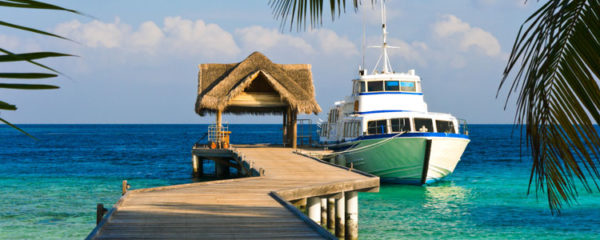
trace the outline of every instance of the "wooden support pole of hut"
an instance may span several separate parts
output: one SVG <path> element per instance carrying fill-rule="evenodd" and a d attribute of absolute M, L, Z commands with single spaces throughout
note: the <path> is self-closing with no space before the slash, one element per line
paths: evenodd
<path fill-rule="evenodd" d="M 221 148 L 222 146 L 221 132 L 222 118 L 222 110 L 218 109 L 216 115 L 216 133 L 215 133 L 218 144 L 218 146 L 216 147 Z"/>
<path fill-rule="evenodd" d="M 327 198 L 327 229 L 332 230 L 336 229 L 335 228 L 335 198 L 329 197 L 331 198 Z"/>
<path fill-rule="evenodd" d="M 292 111 L 291 118 L 292 136 L 292 140 L 291 144 L 293 149 L 296 149 L 297 147 L 297 111 L 293 110 Z"/>
<path fill-rule="evenodd" d="M 327 206 L 328 208 L 327 202 L 327 198 L 324 197 L 320 199 L 321 203 L 321 223 L 322 225 L 326 225 L 328 221 L 327 216 Z"/>
<path fill-rule="evenodd" d="M 340 198 L 336 199 L 335 202 L 335 233 L 336 237 L 344 237 L 345 229 L 345 200 L 344 193 L 342 193 Z"/>
<path fill-rule="evenodd" d="M 283 111 L 283 118 L 282 116 L 283 121 L 283 125 L 282 129 L 283 135 L 283 142 L 282 142 L 284 147 L 285 147 L 289 144 L 287 144 L 288 136 L 287 137 L 288 130 L 288 126 L 287 121 L 288 111 Z"/>
<path fill-rule="evenodd" d="M 321 211 L 321 202 L 319 197 L 311 197 L 307 199 L 307 210 L 309 218 L 314 221 L 318 224 L 320 225 L 321 217 L 320 213 Z"/>
<path fill-rule="evenodd" d="M 358 192 L 354 191 L 345 193 L 346 205 L 345 234 L 345 240 L 354 240 L 358 239 Z"/>
<path fill-rule="evenodd" d="M 286 117 L 286 144 L 287 146 L 291 146 L 292 142 L 292 129 L 291 124 L 292 116 L 292 112 L 290 107 L 287 108 Z"/>

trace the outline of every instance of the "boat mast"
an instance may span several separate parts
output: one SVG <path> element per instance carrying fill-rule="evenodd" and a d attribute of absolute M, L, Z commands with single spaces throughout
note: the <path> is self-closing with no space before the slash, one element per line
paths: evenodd
<path fill-rule="evenodd" d="M 382 30 L 382 38 L 383 42 L 381 46 L 368 46 L 371 48 L 375 47 L 376 48 L 382 48 L 382 53 L 377 62 L 375 67 L 373 71 L 375 73 L 377 73 L 377 69 L 382 58 L 384 60 L 383 61 L 381 73 L 388 73 L 393 72 L 387 51 L 388 48 L 396 48 L 398 47 L 388 46 L 387 41 L 387 35 L 388 33 L 386 29 L 386 15 L 385 0 L 384 0 L 382 1 L 381 2 L 381 8 Z"/>

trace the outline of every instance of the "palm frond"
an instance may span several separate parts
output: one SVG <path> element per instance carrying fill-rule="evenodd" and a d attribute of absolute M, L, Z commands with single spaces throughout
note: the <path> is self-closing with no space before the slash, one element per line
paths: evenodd
<path fill-rule="evenodd" d="M 4 122 L 3 123 L 8 125 L 13 128 L 28 136 L 29 137 L 34 139 L 37 140 L 37 138 L 36 138 L 22 129 L 15 125 L 10 123 L 10 122 L 7 121 L 2 118 L 0 118 L 0 122 Z"/>
<path fill-rule="evenodd" d="M 315 28 L 322 25 L 322 20 L 324 0 L 270 0 L 269 3 L 272 9 L 272 13 L 276 20 L 281 20 L 281 29 L 285 28 L 285 24 L 289 21 L 290 30 L 294 28 L 294 23 L 296 23 L 296 30 L 306 29 L 307 17 L 308 15 L 311 28 Z M 329 0 L 330 10 L 332 21 L 341 15 L 342 11 L 346 11 L 346 0 Z M 361 4 L 361 0 L 352 0 L 355 12 Z M 372 4 L 376 0 L 371 0 Z"/>
<path fill-rule="evenodd" d="M 1 0 L 0 3 L 0 7 L 5 7 L 26 8 L 36 9 L 51 10 L 56 10 L 65 11 L 78 14 L 83 14 L 75 10 L 64 8 L 59 6 L 46 3 L 37 1 L 29 0 Z"/>
<path fill-rule="evenodd" d="M 0 101 L 0 109 L 5 110 L 11 110 L 13 111 L 17 109 L 16 106 L 2 101 Z"/>
<path fill-rule="evenodd" d="M 513 93 L 517 93 L 517 110 L 515 121 L 525 128 L 526 140 L 531 152 L 533 161 L 532 170 L 529 186 L 535 186 L 536 192 L 546 192 L 550 209 L 554 213 L 559 213 L 562 206 L 573 202 L 579 193 L 575 182 L 581 182 L 585 190 L 599 189 L 597 181 L 600 176 L 598 169 L 600 148 L 600 137 L 595 126 L 600 120 L 600 89 L 598 85 L 600 74 L 600 0 L 550 0 L 524 22 L 516 39 L 498 91 L 508 84 L 509 77 L 514 78 L 508 92 L 507 103 Z"/>
<path fill-rule="evenodd" d="M 31 52 L 33 53 L 14 54 L 10 54 L 0 55 L 0 62 L 7 62 L 24 61 L 33 60 L 52 57 L 76 56 L 74 55 L 62 53 L 52 52 Z"/>
<path fill-rule="evenodd" d="M 0 73 L 0 78 L 4 78 L 23 79 L 34 79 L 51 78 L 59 76 L 57 74 L 47 73 Z"/>
<path fill-rule="evenodd" d="M 31 32 L 43 35 L 50 36 L 66 40 L 70 40 L 66 38 L 55 34 L 49 33 L 45 31 L 40 30 L 19 25 L 14 24 L 2 21 L 0 21 L 0 25 L 3 26 Z"/>
<path fill-rule="evenodd" d="M 0 53 L 4 53 L 0 57 L 0 62 L 26 62 L 50 71 L 54 73 L 26 72 L 15 73 L 13 72 L 0 72 L 0 79 L 5 78 L 10 79 L 31 80 L 44 79 L 57 77 L 61 73 L 54 69 L 43 64 L 39 63 L 35 60 L 46 58 L 71 56 L 75 56 L 69 54 L 53 52 L 36 52 L 16 54 L 0 47 Z M 64 11 L 82 15 L 80 12 L 55 5 L 31 0 L 0 0 L 0 7 L 20 8 Z M 0 88 L 8 89 L 29 90 L 37 90 L 56 89 L 60 87 L 47 84 L 15 83 L 0 83 Z M 28 32 L 71 41 L 65 37 L 37 29 L 23 26 L 16 24 L 10 23 L 0 20 L 0 26 L 26 31 Z M 9 110 L 13 111 L 17 109 L 17 106 L 0 101 L 0 110 Z M 35 138 L 20 128 L 1 118 L 0 121 L 8 125 L 30 137 Z"/>

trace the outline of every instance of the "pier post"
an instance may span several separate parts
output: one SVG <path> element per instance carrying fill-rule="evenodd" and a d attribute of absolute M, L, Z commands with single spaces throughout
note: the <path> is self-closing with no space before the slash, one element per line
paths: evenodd
<path fill-rule="evenodd" d="M 345 223 L 346 227 L 345 234 L 345 240 L 353 240 L 358 239 L 358 192 L 354 191 L 345 193 L 346 205 L 346 216 Z"/>
<path fill-rule="evenodd" d="M 98 225 L 102 220 L 104 216 L 104 215 L 108 210 L 105 208 L 104 208 L 103 204 L 97 204 L 97 212 L 96 225 Z"/>
<path fill-rule="evenodd" d="M 130 186 L 127 181 L 128 180 L 123 180 L 122 183 L 122 195 L 125 195 Z"/>
<path fill-rule="evenodd" d="M 224 176 L 224 168 L 227 167 L 221 164 L 217 161 L 213 161 L 216 163 L 214 163 L 215 169 L 215 173 L 216 177 L 221 178 Z"/>
<path fill-rule="evenodd" d="M 336 237 L 344 237 L 345 229 L 345 200 L 344 193 L 342 193 L 340 198 L 335 200 L 335 233 Z"/>
<path fill-rule="evenodd" d="M 307 210 L 309 218 L 314 221 L 318 224 L 320 225 L 321 215 L 320 216 L 321 208 L 321 202 L 319 197 L 311 197 L 307 199 Z"/>
<path fill-rule="evenodd" d="M 322 225 L 326 225 L 328 221 L 327 214 L 327 209 L 328 205 L 327 202 L 327 198 L 320 198 L 321 204 L 321 223 Z"/>
<path fill-rule="evenodd" d="M 327 229 L 331 230 L 335 229 L 335 199 L 333 198 L 327 198 Z"/>
<path fill-rule="evenodd" d="M 194 177 L 198 177 L 200 176 L 200 172 L 199 169 L 201 169 L 201 165 L 199 164 L 199 160 L 197 155 L 193 154 L 192 155 L 192 159 L 193 171 L 193 175 Z"/>

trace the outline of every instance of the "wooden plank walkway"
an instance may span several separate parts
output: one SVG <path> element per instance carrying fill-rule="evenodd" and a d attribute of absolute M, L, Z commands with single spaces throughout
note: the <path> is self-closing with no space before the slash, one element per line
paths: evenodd
<path fill-rule="evenodd" d="M 379 186 L 379 178 L 351 171 L 294 153 L 290 148 L 257 147 L 236 148 L 236 152 L 242 155 L 247 163 L 265 170 L 264 176 L 195 183 L 129 191 L 119 201 L 93 232 L 89 234 L 88 239 L 320 239 L 330 236 L 315 228 L 315 224 L 309 224 L 306 217 L 299 216 L 276 200 L 278 196 L 287 201 L 309 197 L 320 196 L 348 191 L 377 191 Z"/>

